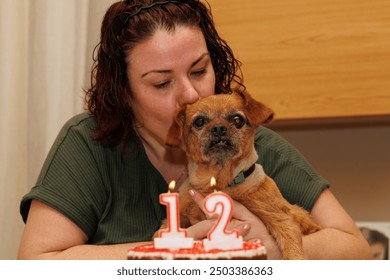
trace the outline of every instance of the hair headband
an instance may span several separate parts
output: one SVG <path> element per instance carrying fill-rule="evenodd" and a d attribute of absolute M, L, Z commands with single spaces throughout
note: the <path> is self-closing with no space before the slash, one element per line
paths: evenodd
<path fill-rule="evenodd" d="M 153 6 L 161 5 L 159 6 L 164 5 L 169 3 L 173 3 L 178 4 L 183 3 L 183 2 L 175 0 L 165 0 L 163 1 L 157 1 L 145 6 L 142 6 L 137 9 L 136 10 L 135 12 L 127 16 L 123 21 L 124 25 L 127 25 L 128 21 L 133 17 L 140 13 L 141 11 L 149 9 L 155 7 Z"/>

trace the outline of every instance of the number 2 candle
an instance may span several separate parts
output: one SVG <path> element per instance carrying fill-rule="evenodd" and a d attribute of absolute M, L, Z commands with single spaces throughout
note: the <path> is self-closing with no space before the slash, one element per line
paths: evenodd
<path fill-rule="evenodd" d="M 230 197 L 226 194 L 221 192 L 215 192 L 210 194 L 205 198 L 204 203 L 204 210 L 210 214 L 218 213 L 218 219 L 216 223 L 213 227 L 209 232 L 206 239 L 203 240 L 204 246 L 206 251 L 213 249 L 229 250 L 230 249 L 239 249 L 243 247 L 243 241 L 242 236 L 239 236 L 236 230 L 231 231 L 227 231 L 227 227 L 232 215 L 232 201 Z M 215 180 L 213 177 L 210 184 L 215 186 Z"/>

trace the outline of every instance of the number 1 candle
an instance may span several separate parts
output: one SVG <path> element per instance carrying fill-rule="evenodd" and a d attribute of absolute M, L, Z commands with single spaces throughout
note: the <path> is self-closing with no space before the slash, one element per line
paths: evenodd
<path fill-rule="evenodd" d="M 192 248 L 193 246 L 193 238 L 188 238 L 186 229 L 180 229 L 180 223 L 179 202 L 179 197 L 178 193 L 170 193 L 175 187 L 175 181 L 171 181 L 169 185 L 169 189 L 167 193 L 160 194 L 160 203 L 167 206 L 167 218 L 168 228 L 160 231 L 160 237 L 154 239 L 154 244 L 155 248 L 162 249 L 169 249 Z"/>

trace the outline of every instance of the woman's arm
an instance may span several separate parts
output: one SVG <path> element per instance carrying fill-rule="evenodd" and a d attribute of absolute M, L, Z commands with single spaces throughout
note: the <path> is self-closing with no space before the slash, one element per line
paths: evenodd
<path fill-rule="evenodd" d="M 24 232 L 21 241 L 18 255 L 18 259 L 126 259 L 127 252 L 130 248 L 142 244 L 140 243 L 109 245 L 86 245 L 87 237 L 81 229 L 66 217 L 59 212 L 43 203 L 36 200 L 32 200 L 30 209 Z"/>
<path fill-rule="evenodd" d="M 304 236 L 303 240 L 304 246 L 304 250 L 310 259 L 371 259 L 372 257 L 370 248 L 367 242 L 362 235 L 352 219 L 346 212 L 327 187 L 321 194 L 317 200 L 311 212 L 311 215 L 315 221 L 324 228 L 320 231 L 310 235 Z"/>

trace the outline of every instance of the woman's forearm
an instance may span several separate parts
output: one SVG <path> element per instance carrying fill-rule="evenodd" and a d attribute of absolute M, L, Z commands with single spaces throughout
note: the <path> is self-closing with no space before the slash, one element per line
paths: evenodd
<path fill-rule="evenodd" d="M 336 229 L 330 228 L 325 228 L 315 233 L 303 237 L 303 242 L 304 250 L 309 259 L 325 259 L 329 260 L 334 259 L 371 259 L 372 257 L 369 246 L 365 239 L 359 236 Z"/>
<path fill-rule="evenodd" d="M 82 259 L 87 260 L 126 260 L 127 256 L 127 251 L 131 248 L 145 243 L 144 241 L 139 243 L 116 244 L 114 245 L 90 245 L 86 244 L 74 246 L 62 251 L 52 252 L 37 253 L 35 254 L 31 252 L 19 252 L 18 259 L 30 259 L 53 260 L 59 259 L 64 260 L 78 260 Z"/>

